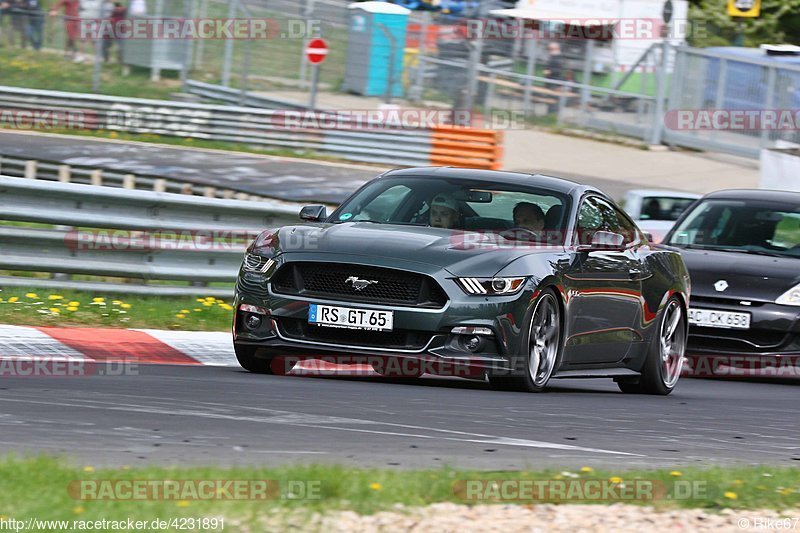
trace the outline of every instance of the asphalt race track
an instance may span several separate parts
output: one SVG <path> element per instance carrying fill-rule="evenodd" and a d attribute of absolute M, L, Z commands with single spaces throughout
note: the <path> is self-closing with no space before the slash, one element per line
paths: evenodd
<path fill-rule="evenodd" d="M 138 375 L 66 377 L 4 377 L 0 379 L 0 444 L 6 452 L 62 454 L 95 465 L 119 466 L 153 463 L 276 464 L 292 462 L 330 462 L 364 466 L 435 467 L 446 465 L 484 469 L 507 469 L 584 466 L 626 468 L 750 463 L 800 466 L 800 426 L 797 413 L 798 388 L 791 384 L 684 379 L 670 397 L 624 396 L 610 380 L 556 380 L 545 394 L 494 392 L 483 383 L 437 377 L 403 381 L 385 378 L 281 377 L 253 375 L 234 367 L 139 366 Z"/>

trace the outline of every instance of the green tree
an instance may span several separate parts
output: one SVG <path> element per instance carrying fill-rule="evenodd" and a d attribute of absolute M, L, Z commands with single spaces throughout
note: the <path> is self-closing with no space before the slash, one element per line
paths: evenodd
<path fill-rule="evenodd" d="M 776 44 L 800 44 L 800 0 L 762 0 L 760 16 L 752 19 L 734 18 L 726 13 L 727 0 L 693 0 L 689 7 L 689 16 L 692 26 L 689 31 L 691 34 L 687 39 L 692 46 L 704 47 L 713 46 L 727 46 L 735 43 L 741 23 L 744 32 L 744 46 L 755 47 L 763 43 Z"/>

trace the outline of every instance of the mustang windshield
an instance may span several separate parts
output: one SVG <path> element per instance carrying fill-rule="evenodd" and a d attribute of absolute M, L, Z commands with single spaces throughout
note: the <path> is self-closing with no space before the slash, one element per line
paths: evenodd
<path fill-rule="evenodd" d="M 740 252 L 767 255 L 800 257 L 800 206 L 790 205 L 780 205 L 734 200 L 712 200 L 701 201 L 689 214 L 671 236 L 668 244 L 680 247 Z"/>
<path fill-rule="evenodd" d="M 526 240 L 544 241 L 544 233 L 548 234 L 548 242 L 553 242 L 553 233 L 563 235 L 566 224 L 569 200 L 567 196 L 554 191 L 503 183 L 429 177 L 411 178 L 382 179 L 372 182 L 334 212 L 327 222 L 335 223 L 358 222 L 429 226 L 455 230 L 497 232 L 510 239 L 519 234 Z"/>

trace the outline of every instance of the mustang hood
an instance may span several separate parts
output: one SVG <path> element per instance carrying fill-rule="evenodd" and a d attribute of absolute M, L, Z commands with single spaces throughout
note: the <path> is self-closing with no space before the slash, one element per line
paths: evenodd
<path fill-rule="evenodd" d="M 774 302 L 781 295 L 800 282 L 800 259 L 752 255 L 744 253 L 681 249 L 681 253 L 691 277 L 693 295 L 712 297 L 733 298 L 745 300 Z M 727 288 L 723 291 L 716 290 L 714 285 L 722 280 L 727 283 Z"/>
<path fill-rule="evenodd" d="M 354 222 L 322 225 L 297 225 L 280 228 L 270 241 L 274 253 L 288 252 L 333 253 L 368 257 L 378 257 L 423 263 L 445 269 L 456 276 L 491 276 L 515 259 L 533 253 L 547 250 L 552 252 L 555 248 L 538 245 L 521 245 L 493 234 L 456 231 L 430 227 L 387 225 Z M 359 260 L 353 256 L 354 263 Z"/>

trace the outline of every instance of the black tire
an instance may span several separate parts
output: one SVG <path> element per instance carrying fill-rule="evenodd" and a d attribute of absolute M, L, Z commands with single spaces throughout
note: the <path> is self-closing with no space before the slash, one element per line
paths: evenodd
<path fill-rule="evenodd" d="M 563 351 L 563 332 L 561 312 L 557 297 L 554 291 L 547 289 L 536 299 L 526 323 L 526 327 L 520 355 L 512 361 L 513 369 L 510 374 L 489 374 L 489 381 L 492 387 L 499 390 L 505 390 L 529 392 L 542 392 L 553 375 L 557 370 L 560 364 Z M 536 344 L 532 346 L 531 342 L 535 328 L 538 329 Z M 536 353 L 536 360 L 532 359 Z"/>
<path fill-rule="evenodd" d="M 621 380 L 616 383 L 622 392 L 626 393 L 660 395 L 668 395 L 673 391 L 679 380 L 687 339 L 687 330 L 685 316 L 685 310 L 681 302 L 677 297 L 673 296 L 668 301 L 664 308 L 658 321 L 658 328 L 651 341 L 641 375 L 638 381 Z"/>
<path fill-rule="evenodd" d="M 258 347 L 245 345 L 234 344 L 234 349 L 237 360 L 242 368 L 253 373 L 272 375 L 284 375 L 290 372 L 295 363 L 289 363 L 284 357 L 259 357 L 256 352 L 260 349 Z"/>

